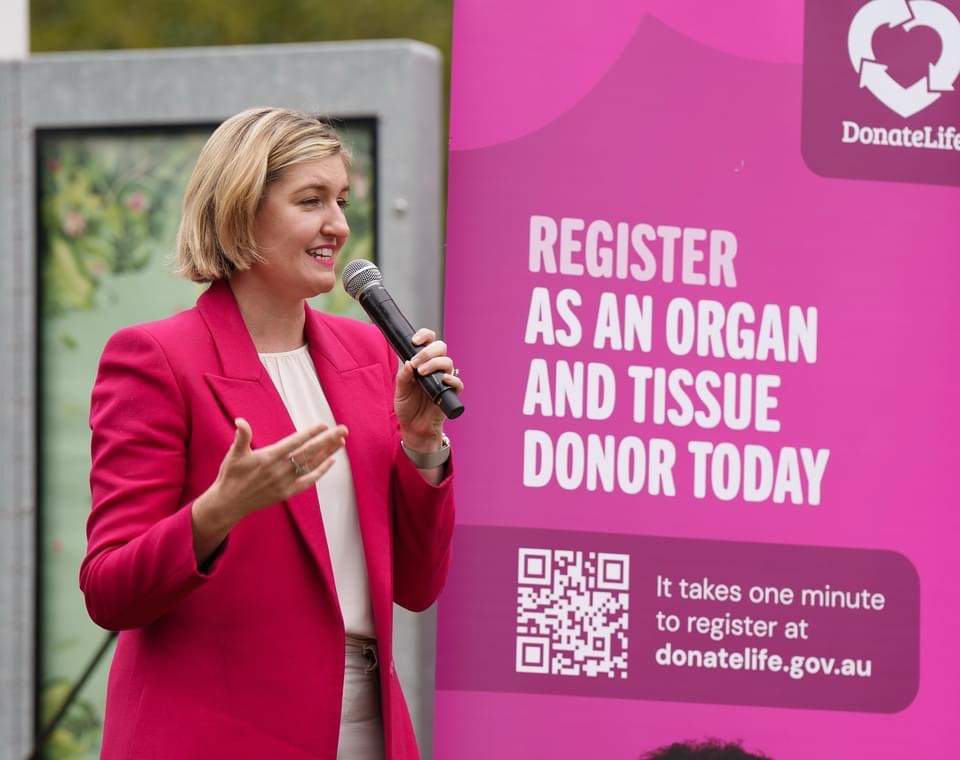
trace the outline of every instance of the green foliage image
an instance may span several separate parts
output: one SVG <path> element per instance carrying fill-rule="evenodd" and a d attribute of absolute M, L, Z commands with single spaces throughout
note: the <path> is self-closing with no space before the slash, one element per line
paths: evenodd
<path fill-rule="evenodd" d="M 196 136 L 175 142 L 161 136 L 127 140 L 106 136 L 54 141 L 42 165 L 41 184 L 42 189 L 41 228 L 50 259 L 43 268 L 44 316 L 54 317 L 74 309 L 93 309 L 98 287 L 105 276 L 141 271 L 154 256 L 165 254 L 164 224 L 177 210 L 184 175 L 195 159 L 199 148 Z"/>
<path fill-rule="evenodd" d="M 98 709 L 91 701 L 79 698 L 72 703 L 47 742 L 45 757 L 49 760 L 68 760 L 87 756 L 99 747 L 101 722 Z M 41 697 L 41 717 L 44 724 L 49 722 L 62 705 L 72 685 L 65 679 L 55 679 L 44 686 Z"/>

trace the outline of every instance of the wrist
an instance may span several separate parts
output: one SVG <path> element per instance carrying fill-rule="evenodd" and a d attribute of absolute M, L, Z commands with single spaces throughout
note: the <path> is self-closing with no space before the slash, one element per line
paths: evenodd
<path fill-rule="evenodd" d="M 439 450 L 443 446 L 443 442 L 446 437 L 441 430 L 436 430 L 426 433 L 415 433 L 411 431 L 406 431 L 401 428 L 401 439 L 405 449 L 417 452 L 427 453 Z"/>
<path fill-rule="evenodd" d="M 232 517 L 227 515 L 222 502 L 218 497 L 215 487 L 211 487 L 194 501 L 190 507 L 193 538 L 193 548 L 197 563 L 197 570 L 205 575 L 209 570 L 210 563 L 220 549 L 235 521 Z"/>
<path fill-rule="evenodd" d="M 420 449 L 413 446 L 401 438 L 401 446 L 404 452 L 418 470 L 428 470 L 442 466 L 449 459 L 450 453 L 449 439 L 444 435 L 440 433 L 439 445 L 426 449 Z"/>
<path fill-rule="evenodd" d="M 237 521 L 228 512 L 226 500 L 221 499 L 216 483 L 194 500 L 192 507 L 193 522 L 202 533 L 215 534 L 229 531 Z"/>

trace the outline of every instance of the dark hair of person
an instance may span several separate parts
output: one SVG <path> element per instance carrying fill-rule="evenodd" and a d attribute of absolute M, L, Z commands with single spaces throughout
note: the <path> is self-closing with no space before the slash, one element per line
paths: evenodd
<path fill-rule="evenodd" d="M 747 752 L 741 746 L 739 742 L 724 742 L 713 739 L 700 742 L 680 742 L 659 748 L 643 756 L 640 760 L 774 760 L 766 755 Z"/>

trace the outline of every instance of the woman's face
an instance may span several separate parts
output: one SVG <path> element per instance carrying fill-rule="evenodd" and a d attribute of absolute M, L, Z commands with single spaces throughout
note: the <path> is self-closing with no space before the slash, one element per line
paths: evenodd
<path fill-rule="evenodd" d="M 341 155 L 333 155 L 326 158 L 297 164 L 287 169 L 280 178 L 269 184 L 259 205 L 254 222 L 254 237 L 263 260 L 252 267 L 249 273 L 275 296 L 291 300 L 299 300 L 332 290 L 336 280 L 334 269 L 338 252 L 349 235 L 349 229 L 344 213 L 348 191 L 348 175 Z"/>

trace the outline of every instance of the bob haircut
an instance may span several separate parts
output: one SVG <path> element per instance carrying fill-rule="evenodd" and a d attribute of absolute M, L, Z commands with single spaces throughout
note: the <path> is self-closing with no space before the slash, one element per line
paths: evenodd
<path fill-rule="evenodd" d="M 286 169 L 296 164 L 340 155 L 349 170 L 351 157 L 333 127 L 319 117 L 286 108 L 256 107 L 241 112 L 224 121 L 211 135 L 202 150 L 186 187 L 173 264 L 175 273 L 199 283 L 228 278 L 233 271 L 248 269 L 260 259 L 253 233 L 255 215 L 267 185 L 280 177 Z"/>

